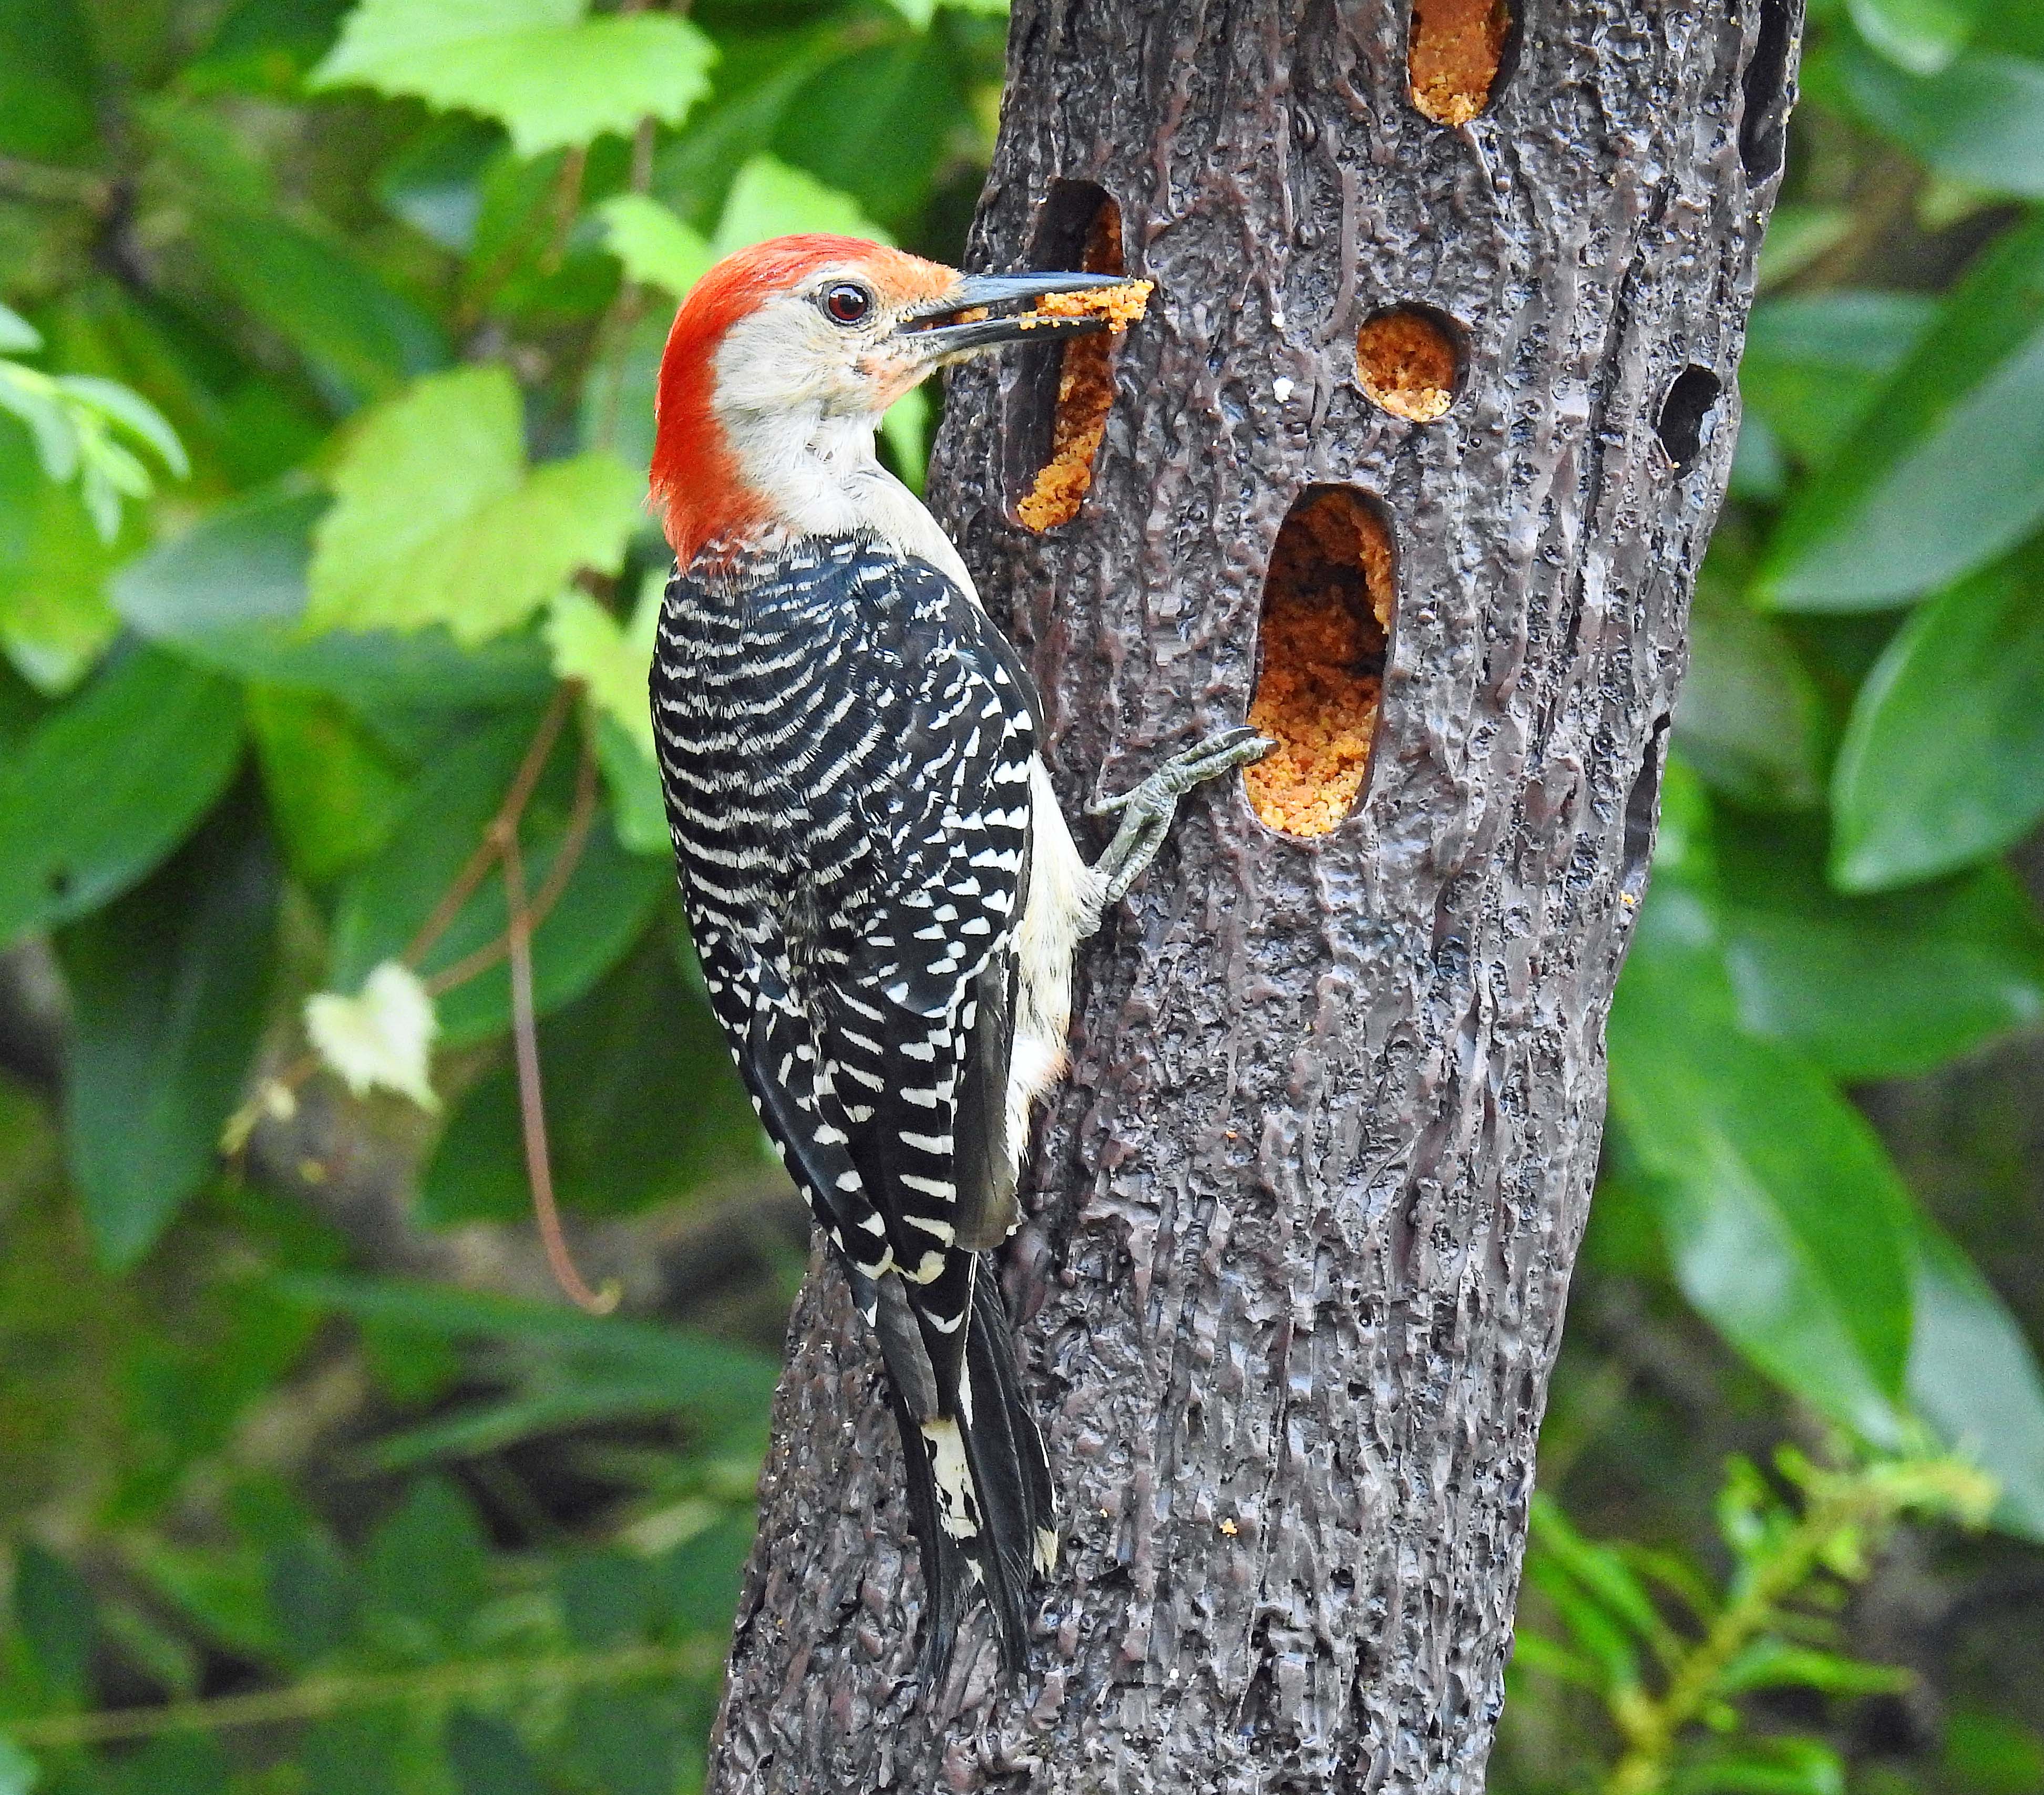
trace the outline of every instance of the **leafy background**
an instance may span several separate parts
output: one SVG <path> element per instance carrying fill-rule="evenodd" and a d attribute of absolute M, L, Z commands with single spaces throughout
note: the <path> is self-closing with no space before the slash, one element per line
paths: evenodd
<path fill-rule="evenodd" d="M 717 252 L 788 229 L 847 228 L 955 259 L 992 144 L 1005 26 L 997 0 L 702 0 L 691 10 L 527 0 L 0 0 L 0 1791 L 441 1795 L 695 1789 L 743 1553 L 780 1328 L 806 1240 L 713 1037 L 672 903 L 641 694 L 662 550 L 639 509 L 654 367 L 672 302 Z M 1746 361 L 1733 493 L 1696 600 L 1694 663 L 1674 731 L 1655 876 L 1612 1021 L 1612 1126 L 1549 1420 L 1513 1691 L 1494 1774 L 1503 1789 L 2044 1792 L 2044 11 L 2032 0 L 1856 0 L 1819 7 Z M 591 1274 L 616 1284 L 626 1313 L 599 1322 L 555 1301 L 526 1220 L 502 869 L 462 875 L 510 794 L 536 925 L 530 950 L 557 1186 Z M 889 415 L 883 452 L 916 480 L 930 417 L 920 403 Z"/>

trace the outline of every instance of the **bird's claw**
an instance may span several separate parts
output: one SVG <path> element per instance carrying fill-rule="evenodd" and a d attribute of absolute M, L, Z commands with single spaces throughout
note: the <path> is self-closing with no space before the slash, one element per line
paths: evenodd
<path fill-rule="evenodd" d="M 1179 801 L 1197 785 L 1262 759 L 1278 745 L 1251 727 L 1239 727 L 1225 731 L 1173 757 L 1129 791 L 1087 805 L 1088 814 L 1098 817 L 1120 813 L 1121 819 L 1116 836 L 1093 868 L 1103 880 L 1103 902 L 1110 905 L 1118 901 L 1147 868 L 1167 834 Z"/>
<path fill-rule="evenodd" d="M 1224 731 L 1168 759 L 1150 776 L 1125 793 L 1094 801 L 1086 806 L 1087 814 L 1097 817 L 1108 816 L 1146 801 L 1155 801 L 1167 794 L 1172 804 L 1201 782 L 1260 759 L 1277 748 L 1277 743 L 1250 726 L 1240 726 Z"/>

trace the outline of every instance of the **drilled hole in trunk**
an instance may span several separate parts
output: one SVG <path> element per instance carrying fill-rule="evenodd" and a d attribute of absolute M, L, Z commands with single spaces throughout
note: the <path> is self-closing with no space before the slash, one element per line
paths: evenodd
<path fill-rule="evenodd" d="M 1708 370 L 1693 365 L 1685 368 L 1671 383 L 1661 408 L 1657 429 L 1662 445 L 1678 472 L 1686 471 L 1696 461 L 1700 452 L 1708 419 L 1722 390 L 1722 382 Z"/>
<path fill-rule="evenodd" d="M 1264 823 L 1291 835 L 1308 836 L 1328 833 L 1352 811 L 1367 771 L 1376 728 L 1395 605 L 1394 561 L 1391 534 L 1376 500 L 1351 487 L 1315 486 L 1295 502 L 1281 529 L 1266 582 L 1260 635 L 1260 671 L 1247 721 L 1279 744 L 1274 751 L 1244 771 L 1250 803 Z"/>
<path fill-rule="evenodd" d="M 1790 102 L 1788 88 L 1788 65 L 1797 31 L 1799 9 L 1793 0 L 1762 0 L 1754 48 L 1743 78 L 1740 140 L 1741 159 L 1750 182 L 1762 182 L 1779 173 L 1785 159 L 1786 128 Z"/>
<path fill-rule="evenodd" d="M 1485 109 L 1499 79 L 1513 28 L 1513 12 L 1507 0 L 1414 0 L 1408 48 L 1408 84 L 1412 104 L 1424 114 L 1443 124 L 1460 125 L 1473 118 Z"/>
<path fill-rule="evenodd" d="M 1365 322 L 1358 333 L 1357 352 L 1359 377 L 1367 394 L 1377 406 L 1396 416 L 1417 422 L 1431 421 L 1447 413 L 1455 397 L 1461 364 L 1457 331 L 1445 315 L 1418 306 L 1406 305 L 1381 312 Z"/>
<path fill-rule="evenodd" d="M 1671 723 L 1671 715 L 1664 713 L 1654 721 L 1642 762 L 1629 793 L 1623 819 L 1623 859 L 1619 883 L 1620 898 L 1630 908 L 1636 907 L 1643 896 L 1648 877 L 1658 817 L 1658 801 L 1665 763 L 1666 744 Z"/>
<path fill-rule="evenodd" d="M 1120 337 L 1104 332 L 1070 339 L 1055 362 L 1029 371 L 1020 411 L 1020 455 L 1014 515 L 1024 525 L 1040 533 L 1075 517 L 1091 483 L 1093 463 L 1114 399 L 1113 365 Z M 1119 275 L 1125 271 L 1119 206 L 1101 188 L 1086 182 L 1055 183 L 1039 225 L 1032 264 L 1039 269 L 1069 269 Z"/>

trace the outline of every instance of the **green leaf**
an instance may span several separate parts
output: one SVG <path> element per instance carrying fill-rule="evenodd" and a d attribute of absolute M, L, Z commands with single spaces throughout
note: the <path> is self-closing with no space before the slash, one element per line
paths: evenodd
<path fill-rule="evenodd" d="M 215 279 L 249 313 L 292 347 L 335 407 L 346 410 L 392 393 L 410 379 L 447 365 L 448 348 L 438 325 L 415 304 L 392 289 L 350 248 L 273 214 L 238 209 L 202 219 L 194 238 Z"/>
<path fill-rule="evenodd" d="M 1792 1737 L 1753 1739 L 1708 1750 L 1682 1765 L 1670 1784 L 1672 1795 L 1845 1795 L 1844 1768 L 1835 1751 L 1816 1740 Z"/>
<path fill-rule="evenodd" d="M 221 815 L 145 886 L 63 932 L 59 946 L 75 1011 L 64 1105 L 68 1158 L 101 1261 L 113 1270 L 140 1262 L 185 1201 L 212 1173 L 219 1132 L 234 1106 L 262 1033 L 279 874 L 268 840 L 245 814 Z"/>
<path fill-rule="evenodd" d="M 323 886 L 374 855 L 394 826 L 405 790 L 402 771 L 388 753 L 350 713 L 324 694 L 259 685 L 246 693 L 247 713 L 268 801 L 294 871 L 309 884 Z"/>
<path fill-rule="evenodd" d="M 313 89 L 364 84 L 388 94 L 413 95 L 436 107 L 472 111 L 503 121 L 521 157 L 585 144 L 605 133 L 629 133 L 645 116 L 676 125 L 709 88 L 708 71 L 717 56 L 709 39 L 686 19 L 660 13 L 585 17 L 586 0 L 363 0 L 348 18 L 340 42 L 309 78 Z"/>
<path fill-rule="evenodd" d="M 307 1732 L 301 1752 L 303 1785 L 308 1795 L 409 1795 L 421 1785 L 409 1780 L 406 1758 L 414 1756 L 401 1714 L 371 1712 L 336 1715 L 316 1722 Z M 422 1785 L 429 1789 L 438 1785 L 436 1778 Z"/>
<path fill-rule="evenodd" d="M 146 1579 L 153 1593 L 197 1625 L 213 1641 L 240 1655 L 262 1662 L 280 1655 L 283 1647 L 258 1559 L 246 1550 L 225 1551 L 176 1545 L 154 1535 L 144 1534 L 130 1547 L 131 1562 Z"/>
<path fill-rule="evenodd" d="M 1642 1641 L 1653 1643 L 1666 1638 L 1669 1631 L 1646 1589 L 1615 1550 L 1581 1536 L 1552 1499 L 1535 1495 L 1533 1526 L 1542 1551 L 1612 1616 L 1625 1624 Z"/>
<path fill-rule="evenodd" d="M 567 1636 L 578 1649 L 597 1652 L 635 1643 L 648 1632 L 659 1594 L 656 1566 L 643 1556 L 614 1549 L 577 1553 L 563 1568 L 558 1585 Z"/>
<path fill-rule="evenodd" d="M 375 182 L 376 195 L 388 209 L 439 246 L 458 255 L 467 255 L 474 245 L 486 170 L 502 146 L 500 133 L 478 121 L 465 117 L 441 119 L 384 165 Z"/>
<path fill-rule="evenodd" d="M 1704 578 L 1696 587 L 1691 613 L 1691 662 L 1676 712 L 1675 741 L 1684 759 L 1712 786 L 1757 809 L 1803 809 L 1822 803 L 1827 728 L 1823 704 L 1815 682 L 1778 628 L 1727 593 L 1714 579 Z"/>
<path fill-rule="evenodd" d="M 148 639 L 175 646 L 183 658 L 247 679 L 325 693 L 363 713 L 386 707 L 439 709 L 495 704 L 543 695 L 552 685 L 544 651 L 536 637 L 501 638 L 464 650 L 440 626 L 409 632 L 335 631 L 308 639 L 299 626 L 305 605 L 313 525 L 329 505 L 325 497 L 286 487 L 221 507 L 182 536 L 159 546 L 124 569 L 113 582 L 113 602 L 122 619 Z"/>
<path fill-rule="evenodd" d="M 1528 1555 L 1526 1578 L 1545 1597 L 1566 1628 L 1575 1646 L 1596 1666 L 1604 1688 L 1608 1691 L 1636 1689 L 1640 1679 L 1638 1654 L 1629 1633 L 1600 1602 L 1582 1591 L 1557 1560 L 1545 1553 Z"/>
<path fill-rule="evenodd" d="M 556 674 L 562 678 L 582 681 L 590 704 L 623 728 L 651 764 L 655 755 L 648 684 L 665 578 L 657 574 L 647 581 L 628 626 L 623 625 L 586 593 L 571 590 L 555 598 L 544 632 Z"/>
<path fill-rule="evenodd" d="M 451 1486 L 436 1477 L 417 1481 L 402 1506 L 378 1528 L 370 1543 L 367 1561 L 371 1594 L 381 1609 L 420 1623 L 445 1647 L 458 1644 L 487 1591 L 489 1555 L 484 1536 L 471 1508 Z"/>
<path fill-rule="evenodd" d="M 92 1655 L 99 1635 L 98 1609 L 88 1583 L 75 1568 L 30 1539 L 21 1546 L 15 1566 L 12 1605 L 13 1618 L 25 1641 L 41 1689 L 52 1706 L 81 1704 L 87 1697 Z"/>
<path fill-rule="evenodd" d="M 663 1693 L 587 1685 L 576 1692 L 570 1701 L 568 1759 L 579 1775 L 589 1778 L 604 1795 L 674 1795 L 683 1741 L 674 1703 Z"/>
<path fill-rule="evenodd" d="M 1777 529 L 1757 590 L 1765 602 L 1783 609 L 1822 611 L 1881 608 L 1936 589 L 1992 560 L 2028 535 L 2044 513 L 2044 217 L 2005 233 L 1947 295 L 1924 340 L 1880 391 L 1862 421 L 1792 505 Z"/>
<path fill-rule="evenodd" d="M 1847 90 L 1863 116 L 1946 179 L 1981 192 L 2044 198 L 2044 63 L 2011 55 L 1966 54 L 1940 71 L 1908 74 L 1869 56 L 1846 55 L 1839 63 Z"/>
<path fill-rule="evenodd" d="M 890 244 L 894 240 L 863 211 L 855 199 L 770 155 L 752 156 L 741 167 L 730 191 L 711 244 L 718 258 L 760 241 L 784 235 L 805 233 L 836 233 Z"/>
<path fill-rule="evenodd" d="M 118 624 L 106 597 L 107 578 L 119 552 L 102 539 L 75 486 L 55 482 L 45 475 L 25 430 L 10 417 L 0 414 L 0 644 L 22 675 L 45 692 L 67 689 L 87 671 L 114 636 Z"/>
<path fill-rule="evenodd" d="M 1602 1676 L 1589 1661 L 1558 1643 L 1530 1630 L 1522 1618 L 1513 1631 L 1511 1666 L 1513 1674 L 1526 1672 L 1550 1677 L 1600 1693 L 1605 1685 Z"/>
<path fill-rule="evenodd" d="M 93 36 L 74 0 L 0 0 L 0 154 L 35 160 L 65 160 L 92 144 L 94 131 Z"/>
<path fill-rule="evenodd" d="M 756 1450 L 778 1370 L 772 1359 L 655 1323 L 588 1316 L 567 1306 L 432 1286 L 330 1276 L 296 1276 L 280 1280 L 280 1294 L 315 1309 L 332 1309 L 364 1324 L 386 1324 L 452 1339 L 498 1344 L 534 1367 L 524 1393 L 381 1441 L 369 1459 L 377 1469 L 399 1470 L 433 1459 L 499 1451 L 522 1439 L 596 1421 L 680 1415 L 706 1433 Z"/>
<path fill-rule="evenodd" d="M 672 844 L 659 771 L 624 726 L 606 715 L 596 719 L 597 752 L 611 805 L 612 821 L 621 846 L 631 853 L 664 858 L 672 854 Z"/>
<path fill-rule="evenodd" d="M 682 1632 L 728 1637 L 755 1539 L 755 1521 L 749 1511 L 728 1515 L 663 1555 L 662 1616 L 667 1623 Z"/>
<path fill-rule="evenodd" d="M 1965 44 L 1974 26 L 1972 8 L 1954 0 L 1848 0 L 1848 13 L 1862 36 L 1893 63 L 1918 75 L 1931 75 L 1947 67 Z"/>
<path fill-rule="evenodd" d="M 580 1215 L 626 1213 L 689 1195 L 716 1179 L 768 1174 L 756 1120 L 704 997 L 685 986 L 662 931 L 656 931 L 597 986 L 541 1026 L 542 1064 L 564 1070 L 548 1085 L 548 1114 L 556 1191 L 564 1207 Z M 506 1065 L 492 1071 L 462 1097 L 421 1178 L 417 1214 L 429 1226 L 523 1219 L 531 1204 L 520 1139 L 516 1074 Z"/>
<path fill-rule="evenodd" d="M 1833 878 L 1847 890 L 1882 890 L 1963 867 L 2020 839 L 2044 813 L 2044 544 L 2013 560 L 1958 584 L 1919 609 L 1890 643 L 1860 688 L 1834 770 L 1831 802 L 1835 830 L 1831 867 Z"/>
<path fill-rule="evenodd" d="M 269 1611 L 268 1629 L 293 1668 L 307 1668 L 349 1644 L 357 1635 L 359 1601 L 348 1565 L 325 1534 L 308 1528 L 275 1544 L 265 1555 L 265 1586 Z"/>
<path fill-rule="evenodd" d="M 1946 1443 L 1994 1477 L 2001 1487 L 1995 1525 L 2034 1541 L 2044 1542 L 2044 1376 L 2019 1325 L 1962 1251 L 1927 1220 L 1919 1220 L 1911 1243 L 1915 1325 L 1907 1376 L 1909 1401 Z"/>
<path fill-rule="evenodd" d="M 43 340 L 40 332 L 10 307 L 0 303 L 0 352 L 12 354 L 35 352 L 42 347 Z"/>
<path fill-rule="evenodd" d="M 1823 1078 L 1792 1052 L 1742 1032 L 1705 901 L 1679 881 L 1663 877 L 1642 913 L 1609 1020 L 1612 1108 L 1659 1205 L 1670 1257 L 1683 1292 L 1736 1349 L 1827 1416 L 1882 1444 L 1900 1439 L 1892 1398 L 1901 1393 L 1911 1326 L 1907 1238 L 1913 1209 L 1897 1174 L 1872 1129 Z"/>
<path fill-rule="evenodd" d="M 539 1770 L 515 1732 L 501 1719 L 460 1708 L 449 1716 L 444 1735 L 444 1747 L 459 1795 L 548 1795 Z"/>
<path fill-rule="evenodd" d="M 827 63 L 804 84 L 782 116 L 772 145 L 775 155 L 844 190 L 863 213 L 900 230 L 912 229 L 928 204 L 933 181 L 962 106 L 946 47 L 927 34 L 859 48 Z"/>
<path fill-rule="evenodd" d="M 48 717 L 0 769 L 0 942 L 86 914 L 133 885 L 175 848 L 223 791 L 240 757 L 239 704 L 232 689 L 222 681 L 152 649 L 125 656 Z"/>
<path fill-rule="evenodd" d="M 1984 867 L 1966 877 L 1888 897 L 1842 898 L 1823 879 L 1822 842 L 1812 831 L 1769 828 L 1750 819 L 1722 844 L 1725 955 L 1744 1028 L 1797 1048 L 1837 1078 L 1856 1080 L 1918 1076 L 2015 1032 L 2044 1024 L 2044 928 L 2018 881 L 2002 866 Z"/>
<path fill-rule="evenodd" d="M 220 1743 L 209 1734 L 184 1732 L 154 1739 L 118 1762 L 108 1783 L 109 1795 L 225 1795 L 230 1770 Z"/>
<path fill-rule="evenodd" d="M 121 382 L 92 375 L 71 375 L 60 377 L 60 384 L 64 394 L 86 406 L 150 448 L 169 471 L 182 479 L 190 474 L 190 461 L 183 445 L 169 422 L 152 404 Z"/>
<path fill-rule="evenodd" d="M 684 295 L 714 260 L 708 242 L 661 203 L 639 193 L 625 193 L 604 202 L 596 210 L 605 225 L 606 247 L 618 257 L 630 279 L 661 287 L 678 298 Z"/>
<path fill-rule="evenodd" d="M 1901 1693 L 1915 1681 L 1907 1670 L 1854 1660 L 1835 1653 L 1764 1636 L 1742 1650 L 1720 1673 L 1715 1686 L 1727 1694 L 1767 1688 L 1806 1688 L 1841 1697 Z"/>
<path fill-rule="evenodd" d="M 494 364 L 462 369 L 421 381 L 363 421 L 332 475 L 336 502 L 316 526 L 305 625 L 310 629 L 413 628 L 444 623 L 460 643 L 473 644 L 517 625 L 583 567 L 615 575 L 641 514 L 638 480 L 624 464 L 605 455 L 588 455 L 525 471 L 518 394 L 507 372 Z"/>
<path fill-rule="evenodd" d="M 1800 460 L 1813 464 L 1823 463 L 1866 413 L 1881 387 L 1922 340 L 1936 314 L 1936 303 L 1926 295 L 1837 289 L 1767 302 L 1754 309 L 1739 372 L 1740 387 L 1748 412 L 1763 419 Z"/>

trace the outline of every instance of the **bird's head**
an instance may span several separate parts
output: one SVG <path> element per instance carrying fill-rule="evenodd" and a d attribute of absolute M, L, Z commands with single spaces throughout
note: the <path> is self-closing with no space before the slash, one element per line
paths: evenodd
<path fill-rule="evenodd" d="M 937 368 L 1005 342 L 1051 340 L 1105 328 L 1097 317 L 1046 317 L 1013 310 L 1045 296 L 1116 286 L 1121 276 L 1055 273 L 978 277 L 857 238 L 812 234 L 774 239 L 732 255 L 701 277 L 679 309 L 667 344 L 659 379 L 651 488 L 670 540 L 685 567 L 701 548 L 778 523 L 797 529 L 828 524 L 846 482 L 867 477 L 874 431 L 886 409 Z"/>

